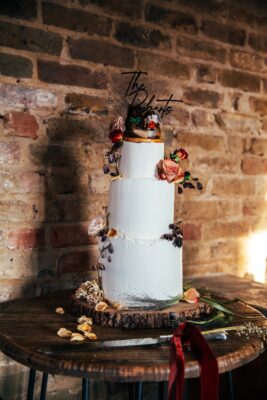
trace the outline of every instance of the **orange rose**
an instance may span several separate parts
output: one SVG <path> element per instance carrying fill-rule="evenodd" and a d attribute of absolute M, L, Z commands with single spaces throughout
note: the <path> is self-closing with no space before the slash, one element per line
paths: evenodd
<path fill-rule="evenodd" d="M 191 288 L 184 292 L 183 300 L 187 302 L 188 303 L 198 303 L 199 301 L 200 294 L 199 293 L 195 288 Z"/>
<path fill-rule="evenodd" d="M 158 164 L 157 165 L 159 178 L 162 180 L 167 180 L 169 183 L 174 182 L 182 182 L 184 178 L 184 173 L 179 164 L 175 162 L 170 159 L 163 159 L 165 160 L 160 160 Z"/>

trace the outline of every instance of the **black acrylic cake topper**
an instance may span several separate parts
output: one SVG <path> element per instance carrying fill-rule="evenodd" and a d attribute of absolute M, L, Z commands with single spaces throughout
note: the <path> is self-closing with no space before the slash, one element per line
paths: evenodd
<path fill-rule="evenodd" d="M 156 98 L 156 94 L 150 95 L 144 83 L 140 82 L 140 78 L 144 75 L 148 75 L 148 73 L 143 71 L 128 71 L 121 74 L 125 75 L 130 76 L 130 80 L 126 89 L 125 96 L 130 102 L 130 106 L 139 108 L 142 113 L 146 113 L 150 111 L 157 111 L 162 119 L 164 115 L 166 115 L 173 111 L 171 103 L 176 102 L 184 102 L 180 99 L 174 99 L 172 94 L 166 99 L 162 99 Z M 161 104 L 154 104 L 155 102 Z"/>

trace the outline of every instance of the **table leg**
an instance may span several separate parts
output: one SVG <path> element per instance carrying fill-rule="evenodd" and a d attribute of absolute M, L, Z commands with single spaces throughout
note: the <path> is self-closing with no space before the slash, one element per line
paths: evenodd
<path fill-rule="evenodd" d="M 82 381 L 82 400 L 89 400 L 89 379 L 87 378 L 83 378 Z"/>
<path fill-rule="evenodd" d="M 136 382 L 135 385 L 135 395 L 134 399 L 137 400 L 142 400 L 143 388 L 143 382 Z"/>
<path fill-rule="evenodd" d="M 27 393 L 27 400 L 33 400 L 34 388 L 35 382 L 36 370 L 31 368 L 29 374 L 28 388 Z"/>
<path fill-rule="evenodd" d="M 161 381 L 160 383 L 159 381 L 159 385 L 158 398 L 160 400 L 167 400 L 168 386 L 168 381 Z"/>
<path fill-rule="evenodd" d="M 233 387 L 232 372 L 230 371 L 229 370 L 226 374 L 228 382 L 229 399 L 230 400 L 234 400 L 234 391 Z"/>
<path fill-rule="evenodd" d="M 43 373 L 42 380 L 40 396 L 40 400 L 45 400 L 46 398 L 46 393 L 48 378 L 48 373 Z"/>

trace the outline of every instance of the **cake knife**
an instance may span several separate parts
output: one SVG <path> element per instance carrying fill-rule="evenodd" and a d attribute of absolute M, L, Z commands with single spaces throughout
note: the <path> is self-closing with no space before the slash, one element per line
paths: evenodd
<path fill-rule="evenodd" d="M 41 347 L 36 351 L 43 353 L 47 355 L 68 351 L 72 352 L 75 351 L 86 351 L 104 349 L 129 347 L 140 346 L 146 346 L 166 344 L 169 343 L 173 335 L 162 335 L 154 338 L 150 337 L 142 338 L 124 339 L 112 340 L 96 341 L 92 341 L 85 343 L 67 343 L 54 345 L 47 347 Z M 222 332 L 208 333 L 203 333 L 203 335 L 207 341 L 223 341 L 227 340 L 227 331 L 220 331 Z"/>

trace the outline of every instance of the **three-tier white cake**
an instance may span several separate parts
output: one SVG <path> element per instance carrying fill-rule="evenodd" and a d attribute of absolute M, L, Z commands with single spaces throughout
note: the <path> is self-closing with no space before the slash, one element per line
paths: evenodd
<path fill-rule="evenodd" d="M 164 158 L 164 142 L 144 142 L 138 143 L 124 140 L 121 150 L 121 157 L 119 166 L 120 178 L 111 181 L 109 208 L 109 228 L 116 231 L 115 236 L 109 238 L 112 248 L 112 255 L 101 260 L 104 268 L 101 272 L 102 285 L 105 298 L 111 303 L 118 303 L 128 307 L 145 306 L 155 302 L 167 301 L 182 295 L 182 248 L 173 246 L 168 240 L 162 239 L 162 235 L 169 231 L 169 226 L 174 220 L 174 206 L 175 184 L 169 183 L 165 180 L 158 180 L 156 166 L 159 161 Z"/>

